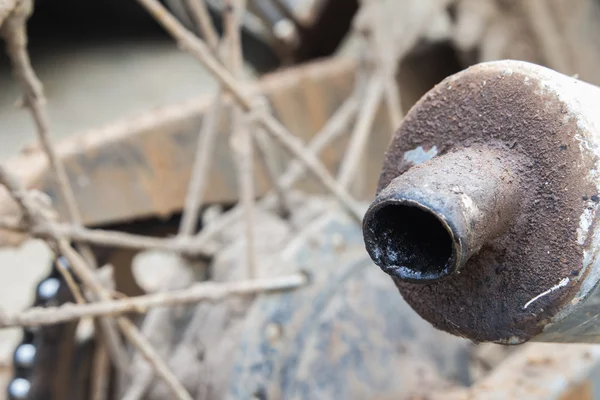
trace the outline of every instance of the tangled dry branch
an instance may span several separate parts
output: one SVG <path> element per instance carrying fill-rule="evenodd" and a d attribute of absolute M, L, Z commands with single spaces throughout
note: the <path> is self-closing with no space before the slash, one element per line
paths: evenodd
<path fill-rule="evenodd" d="M 11 9 L 0 3 L 0 32 L 5 39 L 16 77 L 23 89 L 24 104 L 30 109 L 42 145 L 56 178 L 69 215 L 70 223 L 60 223 L 49 217 L 56 212 L 35 199 L 34 192 L 25 190 L 10 172 L 0 166 L 0 184 L 4 185 L 21 209 L 22 218 L 0 220 L 0 228 L 18 231 L 46 240 L 54 251 L 69 260 L 70 268 L 58 267 L 79 303 L 53 308 L 34 308 L 15 315 L 0 315 L 0 328 L 54 324 L 87 317 L 96 317 L 103 334 L 95 368 L 100 371 L 94 385 L 94 395 L 101 399 L 106 389 L 107 360 L 102 346 L 106 346 L 111 360 L 122 371 L 127 371 L 130 363 L 116 329 L 142 354 L 157 374 L 170 388 L 175 399 L 191 399 L 189 394 L 137 326 L 122 315 L 126 313 L 145 313 L 150 308 L 217 300 L 230 296 L 298 288 L 306 283 L 306 276 L 299 274 L 278 278 L 222 283 L 200 283 L 185 289 L 115 300 L 111 292 L 99 281 L 94 269 L 95 260 L 87 244 L 136 249 L 157 249 L 170 251 L 187 257 L 211 257 L 220 250 L 211 239 L 227 224 L 245 216 L 250 276 L 255 276 L 256 261 L 252 248 L 255 209 L 269 207 L 278 200 L 284 208 L 285 192 L 308 171 L 324 186 L 358 222 L 362 219 L 363 210 L 348 191 L 366 146 L 368 136 L 380 100 L 385 97 L 392 123 L 398 124 L 401 116 L 397 94 L 389 86 L 394 73 L 391 64 L 382 62 L 370 71 L 371 75 L 367 85 L 360 85 L 309 144 L 305 145 L 274 117 L 263 103 L 253 95 L 241 78 L 240 16 L 244 8 L 236 2 L 225 19 L 225 38 L 221 40 L 210 22 L 204 2 L 200 0 L 188 0 L 194 18 L 205 38 L 205 42 L 189 31 L 156 0 L 138 0 L 177 41 L 181 48 L 192 54 L 220 82 L 221 90 L 203 123 L 199 138 L 198 149 L 179 234 L 176 238 L 155 238 L 83 227 L 76 200 L 64 167 L 52 144 L 43 88 L 31 65 L 27 51 L 26 23 L 32 11 L 32 0 L 13 1 Z M 237 153 L 241 204 L 196 235 L 195 230 L 211 160 L 211 154 L 224 98 L 228 93 L 236 102 L 233 112 L 232 147 Z M 319 152 L 348 129 L 354 119 L 355 123 L 350 152 L 346 156 L 336 180 L 318 158 Z M 253 138 L 264 157 L 275 189 L 255 205 L 252 184 Z M 284 174 L 279 175 L 269 158 L 270 139 L 276 142 L 294 157 Z M 386 44 L 382 42 L 377 45 L 378 55 L 383 59 Z M 72 275 L 79 279 L 86 290 L 80 291 Z M 75 249 L 70 242 L 85 244 Z M 6 9 L 10 12 L 2 25 Z M 79 292 L 92 293 L 87 298 Z M 373 27 L 374 37 L 380 37 Z"/>
<path fill-rule="evenodd" d="M 33 308 L 21 313 L 13 315 L 0 315 L 0 328 L 6 328 L 20 326 L 31 326 L 50 325 L 86 317 L 109 316 L 116 316 L 128 313 L 145 313 L 149 308 L 158 307 L 166 307 L 208 301 L 214 302 L 232 296 L 248 295 L 258 293 L 296 289 L 306 284 L 307 280 L 305 275 L 298 274 L 276 278 L 257 279 L 244 281 L 219 283 L 209 282 L 197 283 L 188 288 L 175 291 L 158 293 L 115 300 L 109 300 L 79 305 L 68 303 L 59 307 Z"/>

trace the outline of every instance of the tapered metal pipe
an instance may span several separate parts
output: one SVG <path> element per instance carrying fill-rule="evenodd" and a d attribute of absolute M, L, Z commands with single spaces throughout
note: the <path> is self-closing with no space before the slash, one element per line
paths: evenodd
<path fill-rule="evenodd" d="M 430 283 L 444 278 L 460 270 L 471 256 L 477 253 L 484 244 L 506 230 L 518 210 L 517 193 L 519 189 L 518 178 L 511 168 L 511 163 L 504 161 L 509 155 L 482 148 L 468 148 L 435 158 L 411 169 L 398 177 L 382 190 L 368 210 L 363 221 L 363 233 L 367 250 L 374 262 L 385 272 L 398 279 L 415 283 Z"/>

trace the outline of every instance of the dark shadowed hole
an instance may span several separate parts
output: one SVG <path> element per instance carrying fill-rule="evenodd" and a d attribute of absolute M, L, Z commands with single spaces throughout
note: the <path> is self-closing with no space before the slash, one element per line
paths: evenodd
<path fill-rule="evenodd" d="M 435 215 L 418 207 L 400 204 L 385 205 L 377 210 L 370 221 L 372 237 L 370 241 L 370 252 L 376 263 L 387 272 L 401 279 L 417 280 L 428 280 L 441 278 L 451 272 L 451 268 L 447 267 L 453 262 L 452 237 L 445 227 Z"/>

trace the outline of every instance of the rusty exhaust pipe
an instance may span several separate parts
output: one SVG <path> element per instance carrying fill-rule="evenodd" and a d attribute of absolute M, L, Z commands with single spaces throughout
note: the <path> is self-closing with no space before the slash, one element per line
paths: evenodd
<path fill-rule="evenodd" d="M 483 245 L 503 232 L 515 215 L 517 208 L 518 176 L 512 171 L 510 163 L 503 162 L 500 153 L 483 148 L 461 150 L 435 158 L 431 161 L 413 168 L 393 180 L 378 196 L 367 212 L 362 226 L 367 250 L 374 262 L 386 272 L 400 280 L 417 283 L 430 283 L 444 278 L 460 270 L 471 256 L 478 252 Z"/>
<path fill-rule="evenodd" d="M 406 301 L 425 319 L 439 329 L 477 341 L 516 344 L 531 340 L 550 341 L 600 342 L 600 309 L 594 306 L 600 302 L 600 229 L 597 216 L 600 197 L 600 89 L 540 66 L 518 61 L 499 61 L 477 65 L 448 78 L 425 95 L 410 111 L 392 140 L 385 158 L 377 195 L 362 221 L 366 249 L 374 263 L 391 276 Z"/>

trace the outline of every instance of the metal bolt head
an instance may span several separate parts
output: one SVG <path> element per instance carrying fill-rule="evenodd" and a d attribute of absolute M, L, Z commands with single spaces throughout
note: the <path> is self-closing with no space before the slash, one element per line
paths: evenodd
<path fill-rule="evenodd" d="M 291 46 L 296 46 L 299 40 L 297 31 L 296 27 L 292 21 L 286 18 L 278 21 L 273 27 L 273 32 L 276 38 Z"/>
<path fill-rule="evenodd" d="M 27 399 L 29 392 L 31 388 L 31 383 L 27 379 L 21 378 L 14 378 L 8 386 L 8 393 L 10 398 L 15 400 L 20 399 Z"/>
<path fill-rule="evenodd" d="M 46 279 L 39 284 L 37 290 L 37 296 L 39 301 L 44 302 L 52 299 L 56 297 L 60 287 L 60 279 L 52 277 L 47 279 Z"/>
<path fill-rule="evenodd" d="M 29 343 L 24 343 L 19 345 L 16 349 L 14 353 L 14 360 L 16 368 L 29 368 L 33 367 L 35 360 L 36 353 L 36 349 L 34 345 Z"/>

